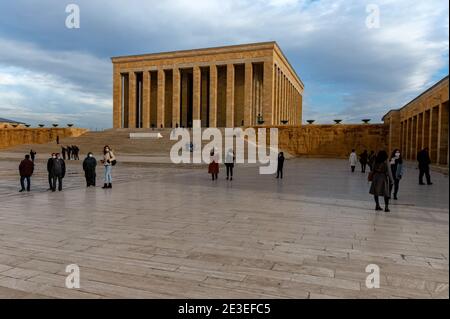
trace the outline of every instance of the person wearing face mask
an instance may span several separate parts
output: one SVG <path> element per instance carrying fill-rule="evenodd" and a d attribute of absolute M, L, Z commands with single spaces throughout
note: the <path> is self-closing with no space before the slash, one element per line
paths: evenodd
<path fill-rule="evenodd" d="M 66 170 L 65 161 L 61 158 L 60 154 L 56 153 L 54 158 L 52 158 L 51 170 L 52 180 L 52 192 L 56 192 L 56 185 L 58 181 L 58 191 L 62 191 L 62 181 L 65 176 Z"/>
<path fill-rule="evenodd" d="M 101 162 L 104 166 L 104 186 L 101 188 L 105 189 L 108 188 L 112 188 L 112 166 L 114 166 L 116 162 L 116 158 L 110 147 L 107 144 L 104 148 L 103 153 L 104 154 L 103 159 Z"/>
<path fill-rule="evenodd" d="M 83 169 L 85 173 L 85 176 L 87 187 L 93 186 L 94 188 L 96 185 L 96 171 L 97 161 L 94 156 L 92 152 L 89 152 L 83 162 Z"/>
<path fill-rule="evenodd" d="M 53 178 L 52 171 L 53 163 L 53 159 L 56 159 L 56 153 L 52 153 L 50 157 L 47 162 L 47 166 L 48 178 L 49 187 L 48 191 L 52 190 L 53 188 L 53 181 L 52 183 Z"/>
<path fill-rule="evenodd" d="M 394 188 L 393 199 L 395 200 L 399 199 L 397 197 L 399 189 L 399 184 L 401 179 L 404 172 L 403 165 L 403 160 L 401 156 L 400 150 L 396 149 L 395 149 L 392 154 L 390 161 L 391 170 L 394 181 Z"/>

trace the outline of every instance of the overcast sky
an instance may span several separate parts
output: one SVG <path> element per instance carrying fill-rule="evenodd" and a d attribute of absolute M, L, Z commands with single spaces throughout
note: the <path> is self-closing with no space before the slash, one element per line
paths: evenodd
<path fill-rule="evenodd" d="M 448 73 L 449 33 L 449 9 L 447 0 L 420 1 L 302 0 L 191 0 L 140 1 L 84 0 L 78 1 L 48 0 L 32 0 L 0 1 L 0 117 L 15 119 L 32 124 L 71 123 L 93 129 L 112 127 L 112 73 L 111 56 L 147 53 L 276 40 L 305 84 L 303 115 L 304 120 L 313 119 L 326 124 L 339 117 L 347 122 L 360 122 L 364 117 L 379 122 L 386 111 L 401 106 Z M 68 29 L 65 25 L 67 14 L 64 9 L 72 2 L 80 7 L 80 29 Z M 377 4 L 380 12 L 380 28 L 367 28 L 367 4 Z"/>

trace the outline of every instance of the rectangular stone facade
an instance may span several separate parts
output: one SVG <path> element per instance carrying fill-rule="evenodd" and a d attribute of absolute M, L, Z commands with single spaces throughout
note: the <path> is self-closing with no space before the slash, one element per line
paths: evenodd
<path fill-rule="evenodd" d="M 448 165 L 449 157 L 449 149 L 448 145 L 449 133 L 448 127 L 449 119 L 449 77 L 447 76 L 407 104 L 398 110 L 391 110 L 383 117 L 383 121 L 389 126 L 389 130 L 388 143 L 390 152 L 395 149 L 400 149 L 405 159 L 416 160 L 417 153 L 423 148 L 428 147 L 431 160 L 435 164 Z"/>
<path fill-rule="evenodd" d="M 184 127 L 191 127 L 194 120 L 201 119 L 203 127 L 232 127 L 258 125 L 301 125 L 303 84 L 275 41 L 261 43 L 141 55 L 116 57 L 112 58 L 113 68 L 113 128 Z"/>

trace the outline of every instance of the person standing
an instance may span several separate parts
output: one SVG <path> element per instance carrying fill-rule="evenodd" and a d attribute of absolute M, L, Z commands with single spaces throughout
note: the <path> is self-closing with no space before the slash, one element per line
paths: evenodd
<path fill-rule="evenodd" d="M 226 179 L 231 181 L 232 179 L 233 181 L 233 171 L 235 160 L 235 156 L 234 151 L 230 148 L 227 153 L 226 156 L 225 160 L 226 172 L 227 176 Z"/>
<path fill-rule="evenodd" d="M 104 166 L 104 184 L 103 189 L 112 188 L 112 166 L 114 166 L 116 162 L 116 158 L 110 147 L 107 144 L 104 148 L 103 153 L 103 160 L 101 160 L 101 162 Z"/>
<path fill-rule="evenodd" d="M 51 166 L 51 170 L 50 168 L 52 179 L 52 192 L 55 192 L 57 183 L 58 183 L 58 191 L 62 191 L 62 181 L 65 176 L 66 170 L 65 161 L 61 158 L 59 153 L 57 153 L 53 159 L 52 157 Z"/>
<path fill-rule="evenodd" d="M 25 180 L 27 181 L 27 185 L 26 190 L 29 192 L 31 188 L 31 177 L 33 173 L 34 169 L 34 164 L 30 159 L 30 155 L 26 154 L 24 160 L 22 160 L 19 166 L 20 179 L 21 189 L 19 192 L 24 192 L 25 190 Z"/>
<path fill-rule="evenodd" d="M 89 152 L 86 158 L 84 159 L 83 164 L 83 169 L 85 173 L 85 176 L 87 187 L 93 186 L 94 188 L 96 185 L 96 171 L 97 161 L 93 155 L 93 153 Z"/>
<path fill-rule="evenodd" d="M 355 168 L 357 163 L 357 155 L 354 148 L 353 150 L 352 148 L 352 151 L 349 157 L 349 162 L 351 167 L 351 171 L 352 173 L 355 172 Z"/>
<path fill-rule="evenodd" d="M 387 161 L 389 157 L 385 151 L 380 151 L 377 155 L 371 175 L 372 175 L 372 181 L 369 193 L 374 196 L 374 198 L 376 205 L 375 211 L 381 211 L 382 209 L 379 203 L 379 196 L 383 196 L 385 204 L 385 212 L 390 212 L 389 207 L 389 202 L 392 184 L 393 184 L 393 180 L 392 173 Z"/>
<path fill-rule="evenodd" d="M 73 145 L 72 147 L 74 151 L 74 160 L 79 160 L 79 147 L 77 145 Z"/>
<path fill-rule="evenodd" d="M 49 185 L 49 189 L 47 190 L 52 190 L 53 188 L 53 176 L 52 174 L 53 160 L 56 159 L 56 153 L 52 153 L 50 158 L 48 159 L 47 163 L 48 181 Z"/>
<path fill-rule="evenodd" d="M 212 178 L 213 181 L 218 179 L 219 167 L 219 163 L 218 165 L 219 159 L 219 157 L 217 151 L 216 153 L 214 147 L 210 152 L 210 163 L 208 167 L 208 173 L 211 174 Z"/>
<path fill-rule="evenodd" d="M 61 148 L 63 160 L 66 160 L 66 156 L 67 148 L 63 146 Z"/>
<path fill-rule="evenodd" d="M 372 150 L 369 155 L 368 158 L 368 164 L 370 171 L 372 171 L 376 156 L 375 152 Z"/>
<path fill-rule="evenodd" d="M 368 160 L 368 154 L 367 150 L 365 150 L 359 155 L 359 159 L 361 166 L 361 172 L 364 173 L 366 172 L 366 168 Z"/>
<path fill-rule="evenodd" d="M 284 163 L 285 159 L 284 154 L 283 152 L 279 152 L 277 162 L 277 174 L 276 178 L 278 179 L 279 178 L 283 179 L 283 171 Z"/>
<path fill-rule="evenodd" d="M 431 160 L 429 154 L 429 149 L 430 148 L 426 147 L 417 154 L 417 158 L 419 169 L 419 185 L 425 185 L 423 182 L 423 177 L 425 174 L 427 182 L 427 185 L 432 185 L 430 174 L 430 170 L 429 165 L 431 164 Z"/>
<path fill-rule="evenodd" d="M 72 150 L 71 146 L 67 146 L 67 153 L 68 159 L 70 162 L 72 154 Z"/>
<path fill-rule="evenodd" d="M 399 199 L 397 197 L 399 189 L 399 184 L 401 179 L 403 175 L 403 160 L 401 156 L 400 150 L 396 149 L 395 149 L 392 154 L 390 161 L 390 165 L 392 174 L 394 181 L 394 186 L 393 199 L 395 200 Z"/>
<path fill-rule="evenodd" d="M 37 154 L 32 148 L 30 151 L 30 157 L 32 162 L 36 161 L 35 160 L 36 154 Z"/>
<path fill-rule="evenodd" d="M 59 134 L 56 138 L 56 142 L 59 146 L 60 141 Z"/>

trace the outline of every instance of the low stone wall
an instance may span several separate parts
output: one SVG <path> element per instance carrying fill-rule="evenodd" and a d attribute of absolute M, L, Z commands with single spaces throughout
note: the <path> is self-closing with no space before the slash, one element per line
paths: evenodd
<path fill-rule="evenodd" d="M 279 147 L 295 156 L 313 156 L 336 157 L 347 157 L 353 148 L 358 152 L 362 152 L 365 149 L 369 151 L 374 150 L 387 149 L 389 128 L 383 124 L 363 124 L 347 125 L 340 124 L 336 125 L 307 125 L 300 127 L 279 127 Z"/>
<path fill-rule="evenodd" d="M 387 150 L 388 144 L 388 140 L 389 126 L 382 124 L 356 124 L 352 125 L 338 124 L 336 125 L 317 125 L 291 126 L 278 126 L 279 132 L 279 148 L 284 151 L 296 156 L 326 157 L 341 158 L 346 158 L 353 148 L 359 153 L 366 149 L 370 152 L 372 150 L 377 151 L 381 149 Z"/>
<path fill-rule="evenodd" d="M 88 131 L 87 129 L 77 128 L 8 128 L 4 129 L 0 129 L 0 149 L 8 148 L 16 145 L 27 144 L 44 144 L 56 140 L 57 136 L 61 138 L 72 137 L 77 137 L 83 134 Z"/>

